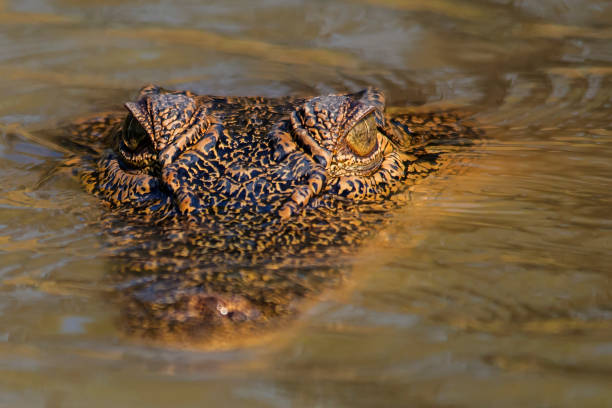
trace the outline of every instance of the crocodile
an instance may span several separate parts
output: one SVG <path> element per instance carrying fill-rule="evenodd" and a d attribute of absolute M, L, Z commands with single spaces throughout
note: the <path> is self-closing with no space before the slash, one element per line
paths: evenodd
<path fill-rule="evenodd" d="M 108 209 L 108 240 L 113 249 L 113 281 L 120 299 L 121 325 L 128 333 L 148 338 L 185 341 L 219 335 L 223 337 L 256 331 L 294 318 L 301 303 L 332 287 L 337 287 L 343 280 L 354 249 L 383 226 L 390 210 L 406 202 L 406 188 L 444 166 L 452 150 L 471 145 L 481 132 L 464 116 L 452 111 L 417 111 L 387 108 L 383 91 L 372 88 L 352 93 L 305 97 L 223 97 L 168 90 L 151 84 L 141 89 L 136 99 L 125 104 L 126 110 L 98 115 L 70 124 L 65 142 L 76 154 L 66 162 L 88 191 L 98 197 Z"/>

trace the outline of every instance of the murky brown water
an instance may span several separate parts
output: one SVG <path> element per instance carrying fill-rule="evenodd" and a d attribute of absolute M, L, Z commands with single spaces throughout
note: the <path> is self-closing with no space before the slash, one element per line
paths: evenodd
<path fill-rule="evenodd" d="M 608 1 L 549 0 L 491 1 L 404 0 L 280 1 L 155 2 L 151 1 L 0 0 L 0 407 L 208 406 L 470 406 L 612 407 L 612 7 Z M 359 252 L 349 285 L 316 303 L 291 327 L 260 345 L 232 351 L 193 351 L 143 345 L 123 338 L 115 325 L 116 311 L 104 301 L 106 261 L 100 220 L 104 211 L 69 178 L 46 175 L 62 160 L 62 155 L 14 134 L 126 101 L 147 81 L 203 93 L 280 95 L 355 90 L 369 84 L 385 89 L 394 105 L 437 103 L 459 105 L 475 111 L 490 139 L 475 155 L 470 171 L 457 177 L 441 172 L 414 189 L 412 202 L 394 215 L 395 222 Z"/>

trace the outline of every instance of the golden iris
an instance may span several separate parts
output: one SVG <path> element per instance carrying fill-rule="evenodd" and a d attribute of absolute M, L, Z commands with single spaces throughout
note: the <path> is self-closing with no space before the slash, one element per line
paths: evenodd
<path fill-rule="evenodd" d="M 347 144 L 352 151 L 357 155 L 363 157 L 370 155 L 377 145 L 377 125 L 375 119 L 374 114 L 370 114 L 364 119 L 357 123 L 349 132 L 346 137 Z"/>

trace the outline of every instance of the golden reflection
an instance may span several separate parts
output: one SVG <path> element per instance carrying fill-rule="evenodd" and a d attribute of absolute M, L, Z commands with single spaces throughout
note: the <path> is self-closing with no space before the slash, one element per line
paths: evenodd
<path fill-rule="evenodd" d="M 233 54 L 249 56 L 258 59 L 274 62 L 295 65 L 318 65 L 339 68 L 354 68 L 358 66 L 358 60 L 346 53 L 322 49 L 309 49 L 297 47 L 290 47 L 259 41 L 240 38 L 234 38 L 202 30 L 167 28 L 135 28 L 125 29 L 115 28 L 106 30 L 99 34 L 113 38 L 135 38 L 149 40 L 159 44 L 183 44 L 206 50 L 213 50 Z"/>
<path fill-rule="evenodd" d="M 561 75 L 572 79 L 579 78 L 587 78 L 592 75 L 607 76 L 612 76 L 612 67 L 608 66 L 582 66 L 578 67 L 555 67 L 548 69 L 548 72 L 552 74 Z"/>
<path fill-rule="evenodd" d="M 8 287 L 28 287 L 52 296 L 68 296 L 72 298 L 95 296 L 99 296 L 100 287 L 95 289 L 90 286 L 75 282 L 63 282 L 27 276 L 19 276 L 17 277 L 4 279 L 1 284 L 1 286 Z M 18 249 L 36 249 L 29 246 L 25 246 Z"/>
<path fill-rule="evenodd" d="M 379 7 L 385 7 L 405 11 L 414 11 L 431 12 L 455 18 L 473 20 L 477 21 L 487 15 L 486 11 L 482 8 L 469 5 L 467 2 L 459 2 L 448 0 L 430 0 L 426 1 L 418 0 L 352 0 L 357 2 L 366 3 Z"/>
<path fill-rule="evenodd" d="M 546 23 L 534 23 L 532 24 L 526 24 L 519 29 L 517 33 L 522 36 L 531 38 L 535 37 L 539 37 L 555 39 L 572 38 L 570 37 L 597 39 L 612 39 L 612 28 L 606 27 L 601 28 L 585 27 L 566 25 Z"/>
<path fill-rule="evenodd" d="M 7 12 L 2 12 L 2 3 L 0 3 L 0 24 L 9 25 L 42 24 L 63 24 L 76 22 L 77 20 L 71 17 L 51 14 L 33 13 Z"/>

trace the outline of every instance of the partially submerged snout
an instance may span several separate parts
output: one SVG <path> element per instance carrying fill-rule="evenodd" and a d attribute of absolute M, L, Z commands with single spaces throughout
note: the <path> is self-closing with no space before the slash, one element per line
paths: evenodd
<path fill-rule="evenodd" d="M 122 308 L 122 322 L 127 332 L 142 335 L 154 340 L 181 341 L 192 341 L 196 339 L 200 340 L 215 336 L 218 332 L 231 333 L 241 332 L 240 328 L 251 329 L 255 328 L 265 320 L 265 314 L 255 304 L 244 297 L 236 294 L 226 294 L 206 292 L 194 289 L 184 292 L 174 291 L 164 295 L 150 293 L 146 296 L 140 296 L 136 293 L 125 293 L 127 301 L 127 307 Z M 145 297 L 152 297 L 148 301 Z"/>
<path fill-rule="evenodd" d="M 200 320 L 203 326 L 228 324 L 228 322 L 234 323 L 238 323 L 257 320 L 262 314 L 252 303 L 245 298 L 239 295 L 230 295 L 212 294 L 204 293 L 190 296 L 187 302 L 186 309 L 183 311 L 185 320 L 193 319 Z"/>

